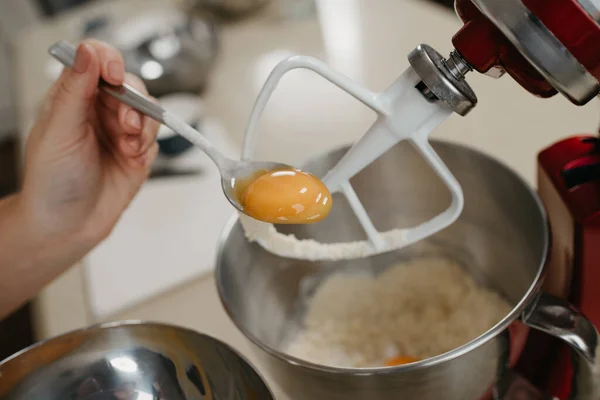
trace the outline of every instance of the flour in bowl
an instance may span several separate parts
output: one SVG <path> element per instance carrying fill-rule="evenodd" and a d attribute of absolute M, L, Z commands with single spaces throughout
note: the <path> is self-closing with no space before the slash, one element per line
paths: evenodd
<path fill-rule="evenodd" d="M 501 321 L 511 311 L 511 306 L 496 293 L 477 284 L 470 275 L 455 262 L 442 258 L 430 257 L 396 265 L 375 277 L 364 274 L 336 273 L 321 284 L 309 304 L 303 327 L 282 350 L 287 353 L 298 358 L 321 365 L 356 368 L 382 367 L 390 358 L 400 357 L 429 358 L 449 351 L 467 343 L 484 333 Z"/>

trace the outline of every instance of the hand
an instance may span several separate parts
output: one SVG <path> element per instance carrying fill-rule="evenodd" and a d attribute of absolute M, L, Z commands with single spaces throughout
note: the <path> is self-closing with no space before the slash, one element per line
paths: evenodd
<path fill-rule="evenodd" d="M 123 59 L 119 52 L 102 42 L 90 40 L 79 45 L 73 69 L 66 68 L 49 92 L 40 116 L 31 132 L 26 151 L 24 183 L 20 198 L 29 225 L 35 227 L 37 237 L 49 247 L 52 242 L 54 256 L 61 256 L 61 262 L 75 262 L 108 235 L 147 177 L 149 168 L 159 149 L 155 140 L 159 124 L 97 89 L 100 76 L 109 83 L 119 85 L 125 81 L 142 92 L 148 94 L 143 84 L 136 76 L 125 74 Z"/>
<path fill-rule="evenodd" d="M 147 92 L 139 79 L 125 74 L 123 61 L 119 53 L 105 44 L 97 41 L 87 41 L 79 46 L 73 68 L 65 70 L 49 92 L 39 119 L 32 130 L 27 144 L 23 187 L 20 193 L 0 200 L 0 319 L 17 308 L 34 295 L 45 285 L 79 260 L 109 234 L 121 215 L 148 176 L 149 168 L 157 153 L 158 146 L 155 140 L 159 124 L 97 90 L 99 77 L 114 85 L 122 84 L 124 80 L 142 92 Z"/>

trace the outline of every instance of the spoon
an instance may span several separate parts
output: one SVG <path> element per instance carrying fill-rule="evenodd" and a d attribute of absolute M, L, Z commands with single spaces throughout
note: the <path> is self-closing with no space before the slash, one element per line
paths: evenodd
<path fill-rule="evenodd" d="M 172 130 L 203 150 L 220 169 L 222 187 L 226 198 L 236 209 L 245 214 L 244 208 L 237 198 L 241 185 L 245 184 L 247 180 L 261 173 L 283 169 L 294 169 L 290 166 L 281 163 L 258 161 L 238 161 L 228 158 L 211 143 L 205 136 L 176 116 L 164 109 L 149 98 L 125 83 L 121 86 L 111 85 L 100 78 L 99 85 L 100 89 L 147 116 L 163 124 Z M 49 52 L 53 57 L 67 67 L 73 67 L 76 55 L 76 48 L 71 44 L 65 41 L 59 41 L 50 47 Z"/>

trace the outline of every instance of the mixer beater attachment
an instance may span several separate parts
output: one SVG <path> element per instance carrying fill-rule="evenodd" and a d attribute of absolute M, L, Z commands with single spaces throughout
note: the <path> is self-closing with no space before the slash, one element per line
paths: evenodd
<path fill-rule="evenodd" d="M 323 77 L 376 112 L 378 118 L 370 128 L 322 179 L 332 193 L 340 192 L 345 196 L 369 240 L 346 243 L 319 243 L 312 240 L 303 240 L 277 232 L 273 225 L 254 220 L 244 215 L 239 216 L 248 238 L 256 241 L 268 251 L 283 257 L 316 260 L 334 260 L 359 258 L 399 249 L 433 235 L 456 221 L 462 211 L 464 202 L 462 190 L 454 176 L 430 145 L 428 140 L 431 132 L 445 121 L 454 113 L 464 116 L 477 104 L 477 98 L 463 77 L 471 68 L 455 51 L 446 59 L 428 45 L 419 45 L 409 56 L 410 67 L 387 89 L 380 93 L 374 93 L 354 82 L 344 75 L 332 70 L 319 60 L 304 56 L 294 56 L 283 61 L 274 68 L 258 96 L 247 126 L 242 155 L 243 159 L 251 159 L 255 145 L 259 121 L 270 97 L 285 74 L 293 69 L 308 69 Z M 451 193 L 451 203 L 447 209 L 429 220 L 411 228 L 378 232 L 351 185 L 350 179 L 395 145 L 404 140 L 409 141 L 436 173 Z"/>

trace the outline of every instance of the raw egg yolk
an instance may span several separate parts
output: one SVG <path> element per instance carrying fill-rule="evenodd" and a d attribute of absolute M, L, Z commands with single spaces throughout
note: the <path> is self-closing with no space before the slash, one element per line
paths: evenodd
<path fill-rule="evenodd" d="M 385 365 L 387 367 L 398 366 L 412 363 L 420 361 L 419 360 L 419 359 L 414 357 L 408 356 L 399 356 L 386 360 Z"/>
<path fill-rule="evenodd" d="M 272 171 L 264 172 L 248 180 L 246 184 L 242 183 L 238 190 L 238 199 L 246 214 L 258 220 L 276 224 L 308 224 L 320 221 L 328 215 L 332 206 L 331 194 L 325 185 L 315 176 L 306 172 L 295 169 L 283 169 Z"/>

